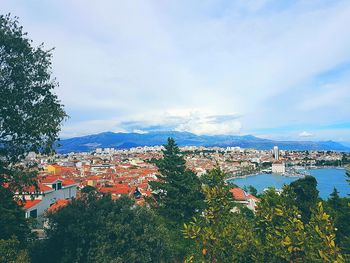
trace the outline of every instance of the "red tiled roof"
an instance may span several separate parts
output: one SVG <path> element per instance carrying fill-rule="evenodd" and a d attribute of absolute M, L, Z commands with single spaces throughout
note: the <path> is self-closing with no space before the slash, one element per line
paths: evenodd
<path fill-rule="evenodd" d="M 62 199 L 60 199 L 56 201 L 53 205 L 49 207 L 47 211 L 50 213 L 54 212 L 63 207 L 69 204 L 70 200 Z"/>
<path fill-rule="evenodd" d="M 120 194 L 128 194 L 133 190 L 128 185 L 122 184 L 117 184 L 111 187 L 102 187 L 98 190 L 102 193 Z"/>
<path fill-rule="evenodd" d="M 231 194 L 232 192 L 233 198 L 234 200 L 239 201 L 243 201 L 247 200 L 247 196 L 243 189 L 239 188 L 234 188 L 230 189 Z"/>
<path fill-rule="evenodd" d="M 20 202 L 23 206 L 24 209 L 28 209 L 34 206 L 42 201 L 43 200 L 26 200 L 24 201 L 20 201 Z"/>
<path fill-rule="evenodd" d="M 58 176 L 48 175 L 50 176 L 43 177 L 39 179 L 41 183 L 48 184 L 54 183 L 56 181 L 61 181 L 63 186 L 73 185 L 77 183 L 76 182 L 72 180 L 68 179 L 63 179 Z"/>
<path fill-rule="evenodd" d="M 86 179 L 89 180 L 100 180 L 101 178 L 101 176 L 93 175 L 94 176 L 90 176 Z"/>
<path fill-rule="evenodd" d="M 31 192 L 29 193 L 37 192 L 38 189 L 40 191 L 38 192 L 45 192 L 53 190 L 54 189 L 50 187 L 42 184 L 39 184 L 37 189 L 36 190 L 35 186 L 30 186 L 23 188 L 22 192 Z"/>
<path fill-rule="evenodd" d="M 49 176 L 43 177 L 40 179 L 41 183 L 52 183 L 58 180 L 61 180 L 62 181 L 58 176 L 50 175 Z"/>
<path fill-rule="evenodd" d="M 74 167 L 61 167 L 61 170 L 64 171 L 76 171 L 76 168 Z"/>
<path fill-rule="evenodd" d="M 62 184 L 63 186 L 67 186 L 76 184 L 76 182 L 72 180 L 68 179 L 64 179 L 63 181 L 62 179 Z"/>

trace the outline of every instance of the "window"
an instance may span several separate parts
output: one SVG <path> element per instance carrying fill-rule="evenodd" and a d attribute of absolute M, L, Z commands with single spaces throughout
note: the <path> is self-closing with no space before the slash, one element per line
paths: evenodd
<path fill-rule="evenodd" d="M 63 189 L 62 188 L 62 183 L 57 183 L 57 190 Z"/>
<path fill-rule="evenodd" d="M 55 190 L 57 190 L 57 189 L 56 186 L 57 188 L 56 184 L 52 184 L 52 188 Z"/>
<path fill-rule="evenodd" d="M 30 217 L 35 218 L 37 218 L 37 209 L 33 209 L 35 210 L 30 211 Z"/>

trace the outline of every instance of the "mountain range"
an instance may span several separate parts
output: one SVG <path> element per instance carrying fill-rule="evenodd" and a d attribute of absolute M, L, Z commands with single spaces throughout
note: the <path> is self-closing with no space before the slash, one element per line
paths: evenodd
<path fill-rule="evenodd" d="M 238 146 L 244 148 L 253 148 L 263 150 L 271 149 L 276 146 L 283 150 L 323 150 L 346 151 L 350 150 L 349 148 L 339 143 L 332 141 L 279 141 L 260 138 L 250 135 L 241 136 L 229 135 L 196 135 L 188 132 L 166 131 L 162 131 L 158 132 L 151 132 L 142 134 L 138 133 L 121 133 L 105 132 L 97 134 L 60 140 L 56 149 L 58 153 L 81 152 L 92 151 L 98 148 L 106 148 L 127 149 L 139 146 L 153 146 L 165 144 L 168 137 L 174 138 L 179 146 L 203 146 L 212 147 L 216 146 L 221 147 Z"/>

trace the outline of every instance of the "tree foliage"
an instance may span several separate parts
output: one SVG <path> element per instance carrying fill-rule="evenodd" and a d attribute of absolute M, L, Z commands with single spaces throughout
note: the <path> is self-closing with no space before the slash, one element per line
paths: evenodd
<path fill-rule="evenodd" d="M 19 24 L 17 18 L 9 15 L 0 15 L 0 200 L 0 239 L 4 239 L 2 245 L 6 244 L 12 247 L 19 242 L 20 246 L 24 247 L 24 241 L 28 241 L 29 235 L 29 229 L 22 209 L 13 199 L 14 192 L 19 191 L 24 185 L 35 185 L 34 178 L 36 174 L 32 167 L 23 165 L 19 162 L 31 151 L 45 153 L 52 152 L 62 121 L 66 116 L 62 106 L 53 91 L 58 84 L 51 76 L 51 50 L 45 50 L 43 46 L 34 47 L 32 42 Z"/>
<path fill-rule="evenodd" d="M 57 97 L 53 92 L 54 88 L 58 86 L 57 82 L 51 76 L 51 64 L 52 50 L 45 50 L 42 43 L 39 47 L 33 47 L 32 42 L 19 24 L 17 19 L 13 18 L 9 15 L 0 15 L 0 88 L 1 92 L 0 101 L 0 152 L 1 160 L 8 162 L 15 163 L 23 157 L 30 151 L 47 153 L 52 151 L 62 121 L 66 115 Z"/>
<path fill-rule="evenodd" d="M 0 239 L 0 262 L 13 263 L 29 263 L 30 261 L 29 255 L 27 250 L 22 248 L 22 246 L 20 242 L 14 237 L 10 238 L 12 239 L 4 240 Z"/>
<path fill-rule="evenodd" d="M 329 213 L 334 221 L 334 225 L 337 230 L 336 233 L 336 242 L 339 246 L 344 254 L 350 259 L 350 226 L 349 222 L 350 214 L 350 202 L 349 198 L 341 198 L 338 194 L 339 192 L 334 187 L 334 191 L 330 194 L 330 198 L 325 202 L 326 208 L 327 213 Z"/>
<path fill-rule="evenodd" d="M 198 260 L 212 262 L 249 262 L 252 258 L 254 254 L 254 240 L 252 234 L 252 224 L 243 216 L 237 213 L 230 212 L 235 208 L 235 203 L 229 190 L 231 188 L 225 183 L 224 179 L 226 175 L 218 166 L 207 173 L 203 178 L 205 182 L 202 187 L 205 197 L 206 206 L 202 215 L 195 216 L 189 223 L 185 224 L 183 231 L 185 238 L 192 240 L 197 244 L 197 253 L 188 257 L 192 260 Z"/>
<path fill-rule="evenodd" d="M 306 177 L 299 179 L 295 181 L 290 184 L 291 189 L 295 192 L 296 196 L 295 198 L 296 204 L 298 208 L 301 212 L 301 217 L 302 221 L 305 223 L 309 221 L 311 216 L 311 210 L 315 207 L 319 200 L 319 192 L 317 189 L 317 183 L 316 179 L 312 176 L 306 176 Z"/>
<path fill-rule="evenodd" d="M 133 201 L 127 197 L 123 197 L 114 202 L 109 195 L 101 197 L 92 193 L 85 195 L 80 200 L 75 200 L 69 205 L 60 209 L 56 213 L 49 215 L 49 223 L 50 227 L 47 232 L 48 239 L 44 242 L 40 242 L 33 254 L 33 262 L 40 262 L 145 262 L 158 262 L 171 261 L 172 255 L 171 244 L 169 240 L 165 226 L 154 212 L 145 207 L 135 206 Z"/>
<path fill-rule="evenodd" d="M 201 182 L 194 173 L 186 168 L 184 158 L 175 142 L 173 138 L 168 138 L 167 144 L 164 145 L 163 158 L 157 161 L 156 164 L 159 170 L 159 182 L 149 182 L 153 191 L 153 195 L 156 201 L 157 206 L 157 211 L 163 216 L 169 219 L 170 221 L 180 223 L 188 220 L 202 209 L 203 205 L 203 195 L 201 191 Z"/>

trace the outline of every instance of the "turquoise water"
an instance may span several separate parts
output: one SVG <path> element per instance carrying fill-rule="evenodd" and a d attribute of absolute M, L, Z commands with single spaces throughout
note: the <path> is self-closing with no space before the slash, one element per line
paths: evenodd
<path fill-rule="evenodd" d="M 345 169 L 313 169 L 307 171 L 315 177 L 318 183 L 317 187 L 320 193 L 320 198 L 327 199 L 329 195 L 333 190 L 335 186 L 340 193 L 338 194 L 343 197 L 347 196 L 347 194 L 350 194 L 350 187 L 348 182 L 346 182 Z M 288 184 L 295 180 L 299 178 L 272 174 L 260 174 L 251 176 L 244 178 L 234 179 L 230 181 L 241 187 L 252 185 L 259 191 L 257 192 L 262 192 L 265 188 L 270 187 L 281 188 L 284 184 Z"/>

